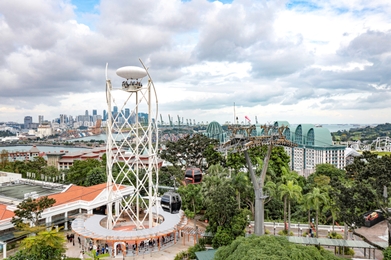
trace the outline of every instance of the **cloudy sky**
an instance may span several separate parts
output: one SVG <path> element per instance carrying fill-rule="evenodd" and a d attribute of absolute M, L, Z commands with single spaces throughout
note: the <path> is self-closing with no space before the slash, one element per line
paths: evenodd
<path fill-rule="evenodd" d="M 205 122 L 214 120 L 223 123 L 234 120 L 234 109 L 241 122 L 246 115 L 255 123 L 255 116 L 262 123 L 284 119 L 292 123 L 390 123 L 391 76 L 391 0 L 235 0 L 231 1 L 181 0 L 0 0 L 0 121 L 23 122 L 24 116 L 30 115 L 36 123 L 40 114 L 50 121 L 62 114 L 77 116 L 88 110 L 97 109 L 99 115 L 107 107 L 105 99 L 105 65 L 109 64 L 108 77 L 117 85 L 122 81 L 115 73 L 117 68 L 129 65 L 140 66 L 139 58 L 148 66 L 159 96 L 159 112 L 167 119 L 168 114 Z"/>

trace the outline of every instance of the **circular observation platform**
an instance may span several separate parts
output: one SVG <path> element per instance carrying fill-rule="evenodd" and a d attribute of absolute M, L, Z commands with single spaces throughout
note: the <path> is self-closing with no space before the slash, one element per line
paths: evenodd
<path fill-rule="evenodd" d="M 139 230 L 130 230 L 126 223 L 117 224 L 111 231 L 100 224 L 107 217 L 104 215 L 86 215 L 78 216 L 72 223 L 72 230 L 80 236 L 94 240 L 98 240 L 112 242 L 122 242 L 131 241 L 135 242 L 150 239 L 155 239 L 167 236 L 173 234 L 175 234 L 184 228 L 188 222 L 182 210 L 177 214 L 171 214 L 165 211 L 160 207 L 158 213 L 152 212 L 156 218 L 163 218 L 163 222 L 155 226 Z"/>

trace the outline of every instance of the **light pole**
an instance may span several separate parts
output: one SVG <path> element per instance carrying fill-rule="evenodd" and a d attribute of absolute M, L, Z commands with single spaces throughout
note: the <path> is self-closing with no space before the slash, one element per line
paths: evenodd
<path fill-rule="evenodd" d="M 298 237 L 300 234 L 299 235 L 300 226 L 300 222 L 298 222 Z"/>
<path fill-rule="evenodd" d="M 302 228 L 300 228 L 300 234 L 302 237 Z"/>
<path fill-rule="evenodd" d="M 276 225 L 274 225 L 274 237 L 276 233 L 275 234 L 276 230 Z"/>

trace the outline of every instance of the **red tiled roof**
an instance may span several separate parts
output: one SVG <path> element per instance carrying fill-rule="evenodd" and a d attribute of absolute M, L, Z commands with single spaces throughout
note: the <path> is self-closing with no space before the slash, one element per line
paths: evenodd
<path fill-rule="evenodd" d="M 68 203 L 79 200 L 90 201 L 94 200 L 102 191 L 102 190 L 106 188 L 106 183 L 102 183 L 104 184 L 100 184 L 88 187 L 85 187 L 73 185 L 68 189 L 65 192 L 54 194 L 47 197 L 52 198 L 56 200 L 56 203 L 52 206 L 55 206 Z"/>
<path fill-rule="evenodd" d="M 47 197 L 52 198 L 56 200 L 56 203 L 52 206 L 55 206 L 68 203 L 75 201 L 81 200 L 88 201 L 93 201 L 105 188 L 106 190 L 106 183 L 101 183 L 103 184 L 100 184 L 88 187 L 73 185 L 68 189 L 65 192 L 54 194 Z M 120 189 L 126 188 L 125 187 L 125 186 L 121 186 Z"/>
<path fill-rule="evenodd" d="M 7 210 L 7 206 L 3 204 L 0 204 L 0 220 L 3 220 L 11 218 L 15 215 L 13 211 Z"/>

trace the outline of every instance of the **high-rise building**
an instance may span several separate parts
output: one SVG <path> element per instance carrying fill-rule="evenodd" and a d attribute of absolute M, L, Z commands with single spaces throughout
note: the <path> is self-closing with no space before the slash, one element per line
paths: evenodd
<path fill-rule="evenodd" d="M 103 121 L 107 121 L 107 111 L 105 110 L 103 110 Z"/>
<path fill-rule="evenodd" d="M 85 112 L 85 113 L 86 118 L 89 114 L 87 109 Z"/>
<path fill-rule="evenodd" d="M 280 127 L 284 126 L 286 127 L 283 133 L 287 139 L 297 144 L 297 147 L 283 147 L 291 159 L 290 164 L 291 169 L 306 177 L 316 171 L 316 164 L 328 163 L 331 164 L 340 169 L 344 169 L 346 163 L 344 154 L 346 146 L 340 145 L 334 145 L 332 139 L 330 131 L 326 128 L 316 126 L 312 124 L 300 124 L 296 126 L 292 126 L 286 121 L 276 121 L 274 124 L 275 127 Z"/>
<path fill-rule="evenodd" d="M 73 127 L 74 121 L 74 120 L 73 116 L 69 116 L 69 125 Z"/>
<path fill-rule="evenodd" d="M 43 115 L 39 115 L 38 117 L 38 121 L 39 125 L 43 125 L 42 124 L 44 120 L 44 116 Z"/>
<path fill-rule="evenodd" d="M 93 116 L 97 116 L 97 110 L 95 109 L 91 112 L 93 112 Z"/>
<path fill-rule="evenodd" d="M 125 108 L 125 112 L 124 116 L 126 121 L 129 123 L 130 119 L 129 121 L 130 117 L 130 109 L 129 108 Z"/>
<path fill-rule="evenodd" d="M 66 115 L 64 114 L 60 114 L 60 124 L 62 124 L 66 123 L 66 119 L 65 121 Z"/>
<path fill-rule="evenodd" d="M 116 121 L 118 116 L 118 107 L 116 106 L 113 107 L 112 116 L 114 121 Z"/>
<path fill-rule="evenodd" d="M 30 129 L 31 125 L 33 121 L 32 122 L 32 117 L 30 116 L 25 116 L 24 119 L 24 128 L 26 129 Z"/>

